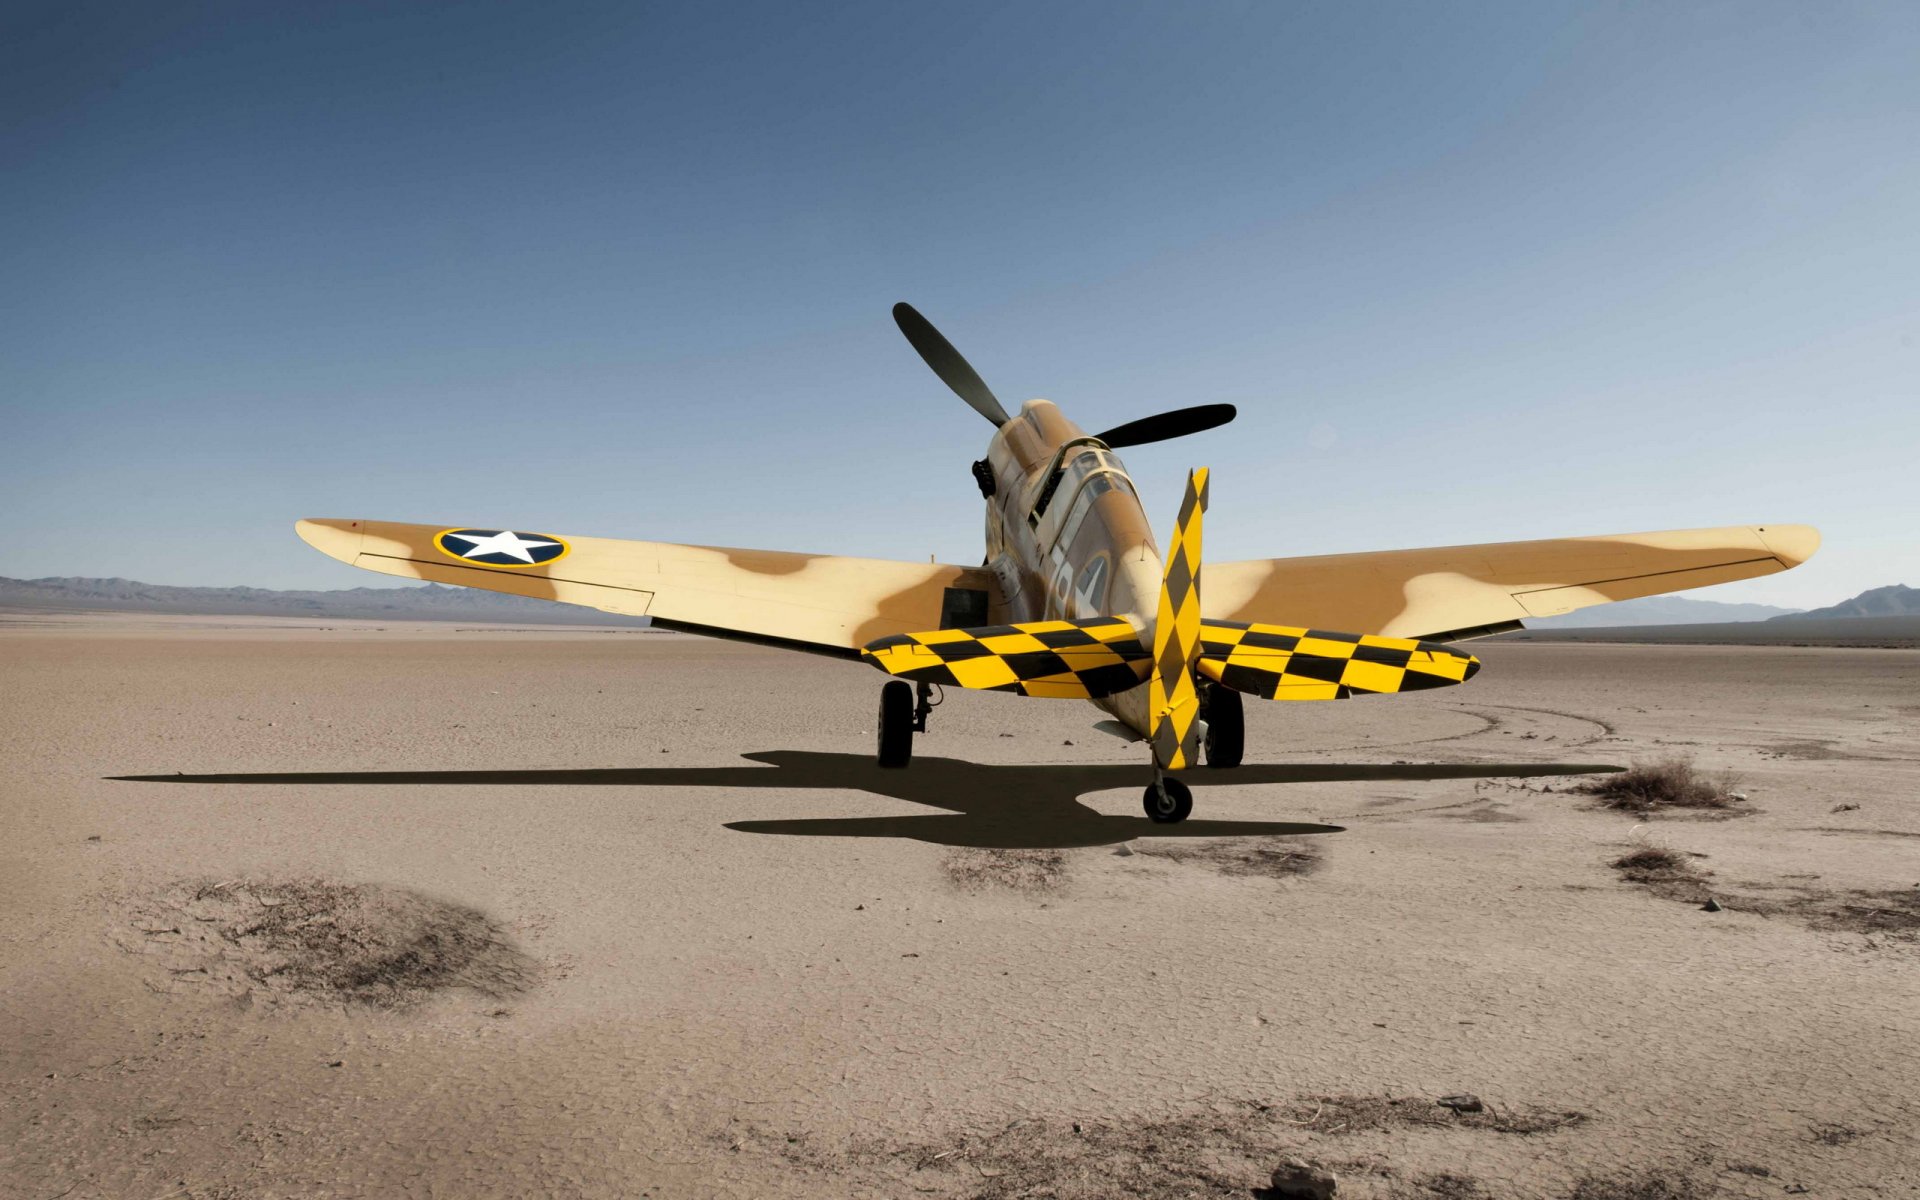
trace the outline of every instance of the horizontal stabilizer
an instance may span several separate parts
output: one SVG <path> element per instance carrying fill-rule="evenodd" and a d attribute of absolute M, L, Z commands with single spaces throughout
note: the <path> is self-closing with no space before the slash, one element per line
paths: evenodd
<path fill-rule="evenodd" d="M 1437 643 L 1261 624 L 1245 624 L 1207 619 L 1202 621 L 1197 670 L 1204 676 L 1234 690 L 1274 700 L 1341 700 L 1355 694 L 1378 694 L 1420 690 L 1466 682 L 1481 666 L 1476 657 Z"/>
<path fill-rule="evenodd" d="M 1132 623 L 1115 616 L 891 635 L 868 643 L 862 651 L 864 657 L 885 672 L 908 680 L 974 689 L 1008 691 L 1030 696 L 1089 699 L 1104 697 L 1138 686 L 1150 674 L 1150 657 Z"/>

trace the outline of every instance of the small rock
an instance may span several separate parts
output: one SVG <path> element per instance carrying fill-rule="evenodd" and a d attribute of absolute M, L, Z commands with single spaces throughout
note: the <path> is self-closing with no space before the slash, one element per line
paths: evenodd
<path fill-rule="evenodd" d="M 855 906 L 855 911 L 865 911 L 865 904 L 860 904 Z"/>
<path fill-rule="evenodd" d="M 102 841 L 102 835 L 89 835 L 85 840 L 89 842 L 97 843 Z"/>
<path fill-rule="evenodd" d="M 1125 844 L 1121 844 L 1115 849 L 1114 854 L 1122 857 L 1133 856 L 1135 852 L 1131 850 L 1129 845 Z"/>
<path fill-rule="evenodd" d="M 1712 912 L 1724 911 L 1714 898 L 1709 897 L 1704 904 L 1700 905 L 1701 911 Z"/>
<path fill-rule="evenodd" d="M 1458 1113 L 1477 1113 L 1483 1111 L 1484 1105 L 1477 1096 L 1465 1093 L 1443 1096 L 1435 1102 Z"/>
<path fill-rule="evenodd" d="M 1070 746 L 1075 745 L 1071 739 L 1063 740 L 1062 746 Z"/>
<path fill-rule="evenodd" d="M 1748 800 L 1748 794 L 1743 792 L 1731 792 L 1728 797 L 1731 800 L 1738 802 L 1744 802 Z"/>
<path fill-rule="evenodd" d="M 1273 1171 L 1271 1179 L 1271 1194 L 1281 1200 L 1330 1200 L 1337 1188 L 1337 1177 L 1331 1172 L 1299 1159 L 1287 1158 Z"/>
<path fill-rule="evenodd" d="M 1860 806 L 1855 803 L 1846 803 L 1835 806 L 1831 811 L 1833 813 L 1838 813 L 1857 810 Z"/>

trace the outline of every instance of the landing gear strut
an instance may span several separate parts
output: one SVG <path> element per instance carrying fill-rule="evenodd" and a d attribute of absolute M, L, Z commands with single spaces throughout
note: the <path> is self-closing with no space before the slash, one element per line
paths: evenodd
<path fill-rule="evenodd" d="M 1203 744 L 1206 766 L 1221 769 L 1239 767 L 1244 753 L 1244 712 L 1240 692 L 1211 682 L 1203 682 L 1200 690 L 1201 706 L 1200 715 L 1206 730 Z"/>
<path fill-rule="evenodd" d="M 932 684 L 922 681 L 912 686 L 905 680 L 893 680 L 883 685 L 877 720 L 877 764 L 883 768 L 906 768 L 911 760 L 913 734 L 926 731 L 930 710 L 940 702 L 932 699 Z"/>
<path fill-rule="evenodd" d="M 1155 823 L 1177 823 L 1185 820 L 1192 812 L 1193 802 L 1191 791 L 1183 782 L 1156 769 L 1154 782 L 1146 789 L 1143 799 L 1145 814 Z"/>

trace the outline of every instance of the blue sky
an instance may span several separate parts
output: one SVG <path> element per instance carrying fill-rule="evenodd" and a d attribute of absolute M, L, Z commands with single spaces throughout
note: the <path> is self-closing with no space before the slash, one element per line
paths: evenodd
<path fill-rule="evenodd" d="M 966 471 L 990 430 L 920 365 L 887 316 L 905 298 L 940 324 L 1006 402 L 1046 395 L 1092 430 L 1179 405 L 1231 401 L 1242 414 L 1227 430 L 1126 453 L 1158 525 L 1169 523 L 1188 466 L 1214 468 L 1207 556 L 1227 559 L 1751 522 L 1819 524 L 1827 547 L 1802 570 L 1697 595 L 1815 606 L 1885 582 L 1920 584 L 1920 153 L 1920 5 L 788 4 L 191 5 L 8 6 L 0 46 L 0 416 L 7 432 L 0 575 L 115 575 L 179 584 L 340 587 L 384 582 L 313 553 L 291 533 L 299 516 L 349 516 L 962 562 L 980 555 L 980 502 Z"/>

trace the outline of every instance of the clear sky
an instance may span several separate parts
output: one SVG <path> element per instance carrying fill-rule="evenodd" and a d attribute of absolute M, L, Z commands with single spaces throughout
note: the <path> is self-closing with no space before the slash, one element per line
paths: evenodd
<path fill-rule="evenodd" d="M 291 531 L 299 516 L 346 516 L 961 562 L 980 556 L 980 501 L 966 470 L 991 430 L 924 369 L 888 319 L 893 301 L 910 299 L 949 335 L 1008 404 L 1046 395 L 1091 430 L 1189 403 L 1231 401 L 1242 416 L 1224 431 L 1126 452 L 1163 537 L 1189 465 L 1214 468 L 1207 557 L 1227 559 L 1737 523 L 1806 522 L 1824 529 L 1825 551 L 1800 571 L 1696 594 L 1811 607 L 1920 572 L 1920 4 L 917 4 L 158 4 L 8 4 L 0 31 L 1 575 L 116 575 L 174 584 L 341 587 L 385 582 L 311 552 Z"/>

